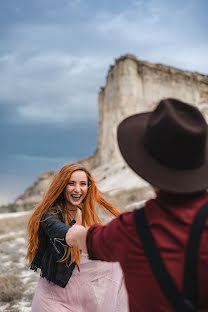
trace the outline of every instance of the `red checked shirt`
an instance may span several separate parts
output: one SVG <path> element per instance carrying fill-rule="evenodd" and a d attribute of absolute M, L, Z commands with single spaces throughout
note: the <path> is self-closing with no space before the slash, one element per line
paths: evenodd
<path fill-rule="evenodd" d="M 98 225 L 94 225 L 89 228 L 87 235 L 87 247 L 90 259 L 97 259 L 106 261 L 119 262 L 123 271 L 128 294 L 130 311 L 135 312 L 173 311 L 173 309 L 164 295 L 161 291 L 148 263 L 147 259 L 142 248 L 137 232 L 133 216 L 133 212 L 127 212 L 116 218 L 105 226 Z M 195 215 L 201 206 L 208 201 L 208 192 L 197 196 L 178 197 L 160 192 L 156 199 L 149 200 L 145 206 L 145 210 L 148 223 L 167 269 L 178 288 L 182 292 L 183 284 L 184 262 L 184 256 L 191 225 Z M 208 221 L 207 221 L 201 238 L 198 261 L 198 288 L 199 302 L 198 311 L 208 311 Z"/>

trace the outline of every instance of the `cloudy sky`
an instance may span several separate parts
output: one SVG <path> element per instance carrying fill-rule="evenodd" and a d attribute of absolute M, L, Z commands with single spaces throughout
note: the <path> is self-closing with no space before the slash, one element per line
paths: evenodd
<path fill-rule="evenodd" d="M 105 78 L 110 65 L 114 63 L 114 59 L 127 53 L 135 54 L 139 59 L 173 66 L 184 69 L 208 74 L 208 36 L 207 32 L 208 26 L 207 14 L 208 10 L 208 2 L 204 0 L 107 0 L 103 1 L 95 0 L 0 0 L 0 127 L 1 143 L 0 166 L 0 204 L 11 202 L 29 185 L 38 177 L 41 172 L 59 168 L 67 162 L 75 161 L 91 154 L 96 149 L 97 139 L 97 97 L 100 87 L 105 84 Z"/>

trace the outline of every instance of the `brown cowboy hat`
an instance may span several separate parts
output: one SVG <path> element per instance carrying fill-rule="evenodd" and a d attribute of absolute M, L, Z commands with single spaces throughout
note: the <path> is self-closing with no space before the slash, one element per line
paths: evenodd
<path fill-rule="evenodd" d="M 197 108 L 178 100 L 169 98 L 160 101 L 154 111 L 146 113 L 142 113 L 131 116 L 122 121 L 118 127 L 118 142 L 121 153 L 128 165 L 140 176 L 154 186 L 164 191 L 175 193 L 193 193 L 205 190 L 208 186 L 208 127 L 203 116 Z"/>

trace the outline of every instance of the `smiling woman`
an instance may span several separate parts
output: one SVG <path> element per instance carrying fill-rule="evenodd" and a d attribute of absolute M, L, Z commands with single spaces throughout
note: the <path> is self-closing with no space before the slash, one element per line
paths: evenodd
<path fill-rule="evenodd" d="M 28 223 L 28 249 L 26 257 L 30 263 L 30 268 L 36 271 L 39 267 L 41 270 L 41 275 L 39 283 L 35 293 L 32 308 L 32 312 L 63 312 L 67 311 L 76 312 L 89 311 L 102 312 L 104 308 L 109 312 L 120 311 L 124 312 L 128 311 L 126 290 L 124 285 L 122 272 L 118 263 L 105 263 L 98 261 L 93 262 L 88 259 L 88 255 L 83 253 L 76 247 L 70 247 L 67 243 L 65 239 L 67 231 L 76 223 L 86 227 L 98 223 L 102 223 L 95 209 L 95 202 L 100 206 L 116 216 L 120 213 L 113 205 L 109 203 L 101 196 L 93 178 L 90 172 L 85 168 L 78 164 L 70 164 L 61 168 L 54 178 L 48 190 L 41 201 L 35 209 Z M 112 297 L 109 303 L 109 295 Z"/>

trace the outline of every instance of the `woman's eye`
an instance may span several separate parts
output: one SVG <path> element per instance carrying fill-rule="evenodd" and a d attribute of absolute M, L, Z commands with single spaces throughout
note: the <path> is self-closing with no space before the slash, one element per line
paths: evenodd
<path fill-rule="evenodd" d="M 66 183 L 69 185 L 73 185 L 75 183 L 71 182 Z"/>

